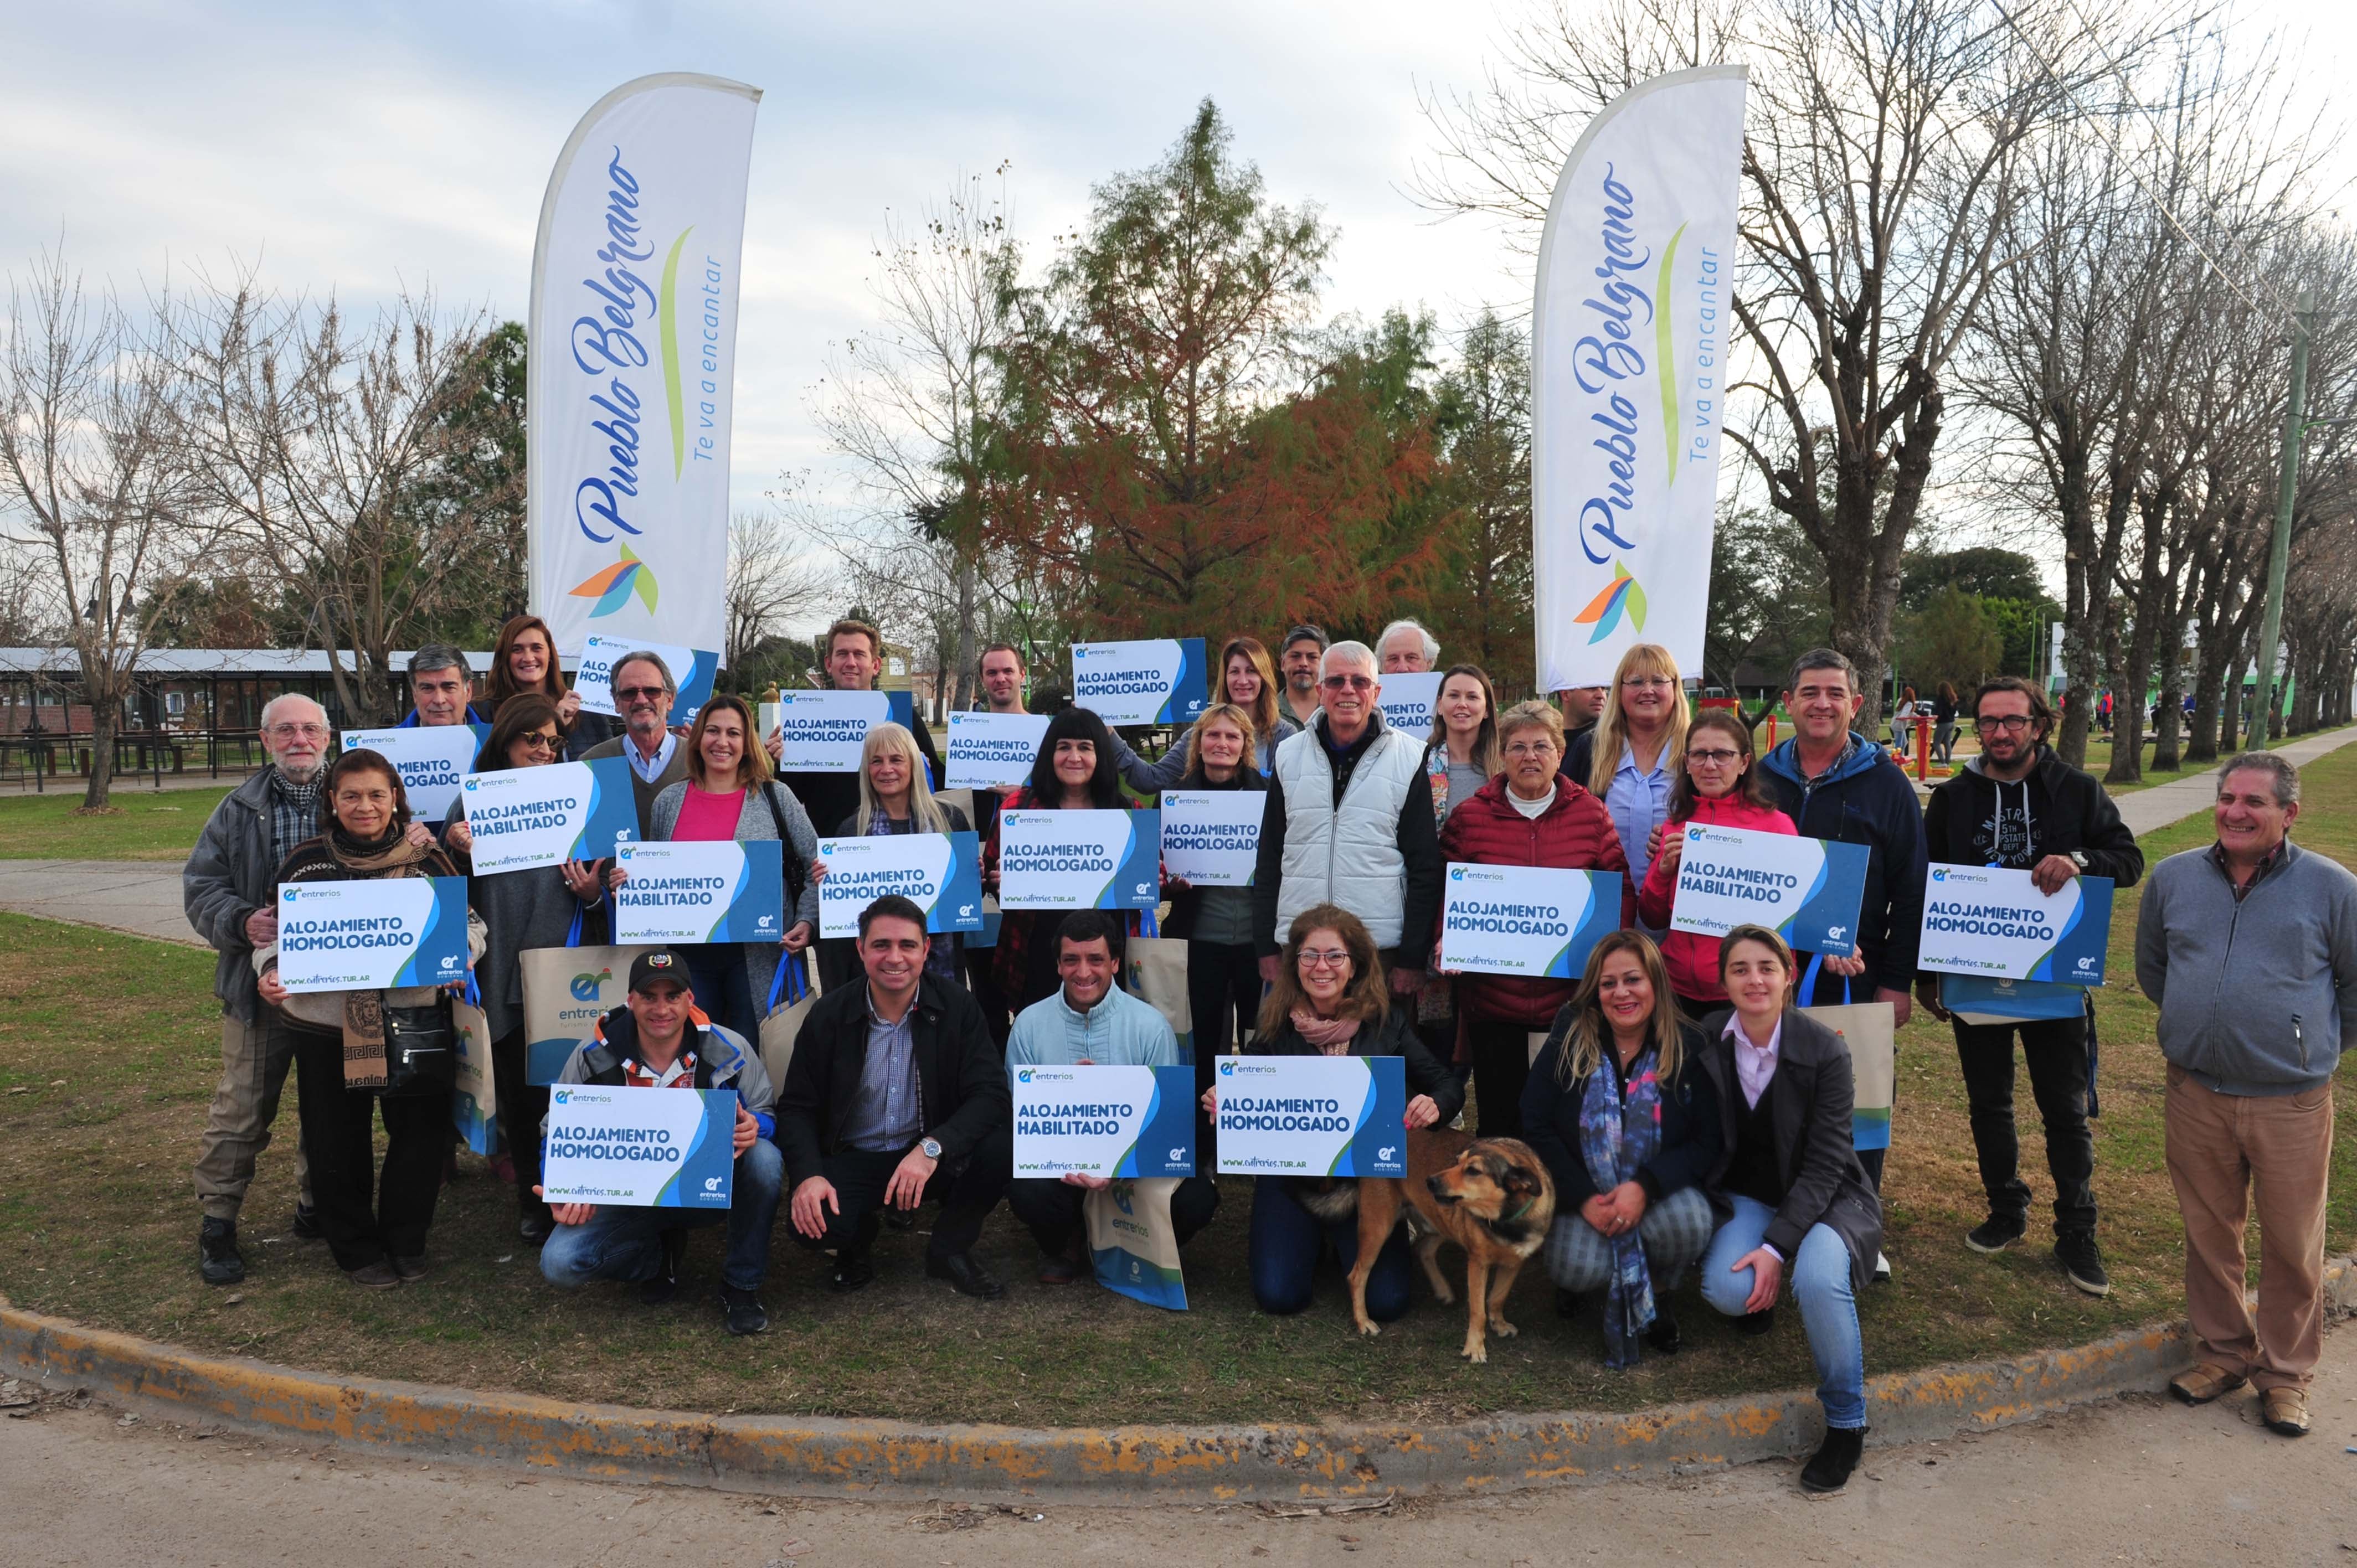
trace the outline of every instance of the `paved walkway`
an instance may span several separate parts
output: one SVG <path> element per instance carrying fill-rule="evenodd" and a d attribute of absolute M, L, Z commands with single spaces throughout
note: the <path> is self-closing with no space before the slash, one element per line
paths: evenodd
<path fill-rule="evenodd" d="M 182 914 L 179 865 L 168 863 L 0 860 L 0 909 L 48 918 L 108 928 L 159 940 L 201 945 Z M 2214 775 L 2206 772 L 2120 797 L 2121 814 L 2133 832 L 2143 834 L 2208 809 L 2214 797 Z M 2296 740 L 2281 748 L 2296 764 L 2304 764 L 2357 740 L 2357 726 Z"/>

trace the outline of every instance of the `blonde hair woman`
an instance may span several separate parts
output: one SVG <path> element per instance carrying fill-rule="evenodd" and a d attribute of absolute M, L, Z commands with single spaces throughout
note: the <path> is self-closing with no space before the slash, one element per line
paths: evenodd
<path fill-rule="evenodd" d="M 1675 661 L 1664 647 L 1643 643 L 1630 646 L 1620 661 L 1607 703 L 1596 728 L 1573 744 L 1565 769 L 1606 804 L 1621 842 L 1632 886 L 1642 886 L 1660 829 L 1664 822 L 1691 714 Z"/>
<path fill-rule="evenodd" d="M 950 833 L 972 831 L 963 811 L 935 799 L 914 733 L 895 722 L 872 725 L 862 747 L 858 782 L 858 808 L 835 827 L 833 837 L 858 837 L 919 833 Z M 963 939 L 953 934 L 934 939 L 927 958 L 927 971 L 943 984 L 955 984 L 962 970 Z M 827 939 L 825 946 L 838 948 L 844 962 L 853 961 L 853 938 Z M 814 882 L 823 879 L 823 865 L 814 870 Z"/>
<path fill-rule="evenodd" d="M 1249 635 L 1230 639 L 1221 652 L 1222 679 L 1212 696 L 1213 703 L 1241 709 L 1248 717 L 1253 744 L 1247 755 L 1252 767 L 1265 775 L 1272 768 L 1275 746 L 1302 727 L 1279 703 L 1280 685 L 1265 646 Z M 1138 757 L 1117 734 L 1111 737 L 1113 759 L 1124 780 L 1143 795 L 1179 787 L 1189 770 L 1195 730 L 1189 727 L 1159 760 L 1148 762 Z"/>

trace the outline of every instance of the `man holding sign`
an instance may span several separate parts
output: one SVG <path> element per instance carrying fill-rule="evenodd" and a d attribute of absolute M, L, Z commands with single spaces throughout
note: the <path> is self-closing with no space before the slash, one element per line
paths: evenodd
<path fill-rule="evenodd" d="M 770 1238 L 781 1194 L 783 1161 L 770 1140 L 772 1089 L 759 1058 L 740 1036 L 718 1026 L 695 1024 L 686 960 L 673 950 L 642 953 L 632 964 L 625 1006 L 607 1015 L 566 1062 L 556 1082 L 637 1090 L 735 1090 L 729 1202 L 725 1213 L 674 1206 L 564 1201 L 561 1189 L 552 1206 L 556 1228 L 542 1250 L 543 1274 L 554 1285 L 572 1289 L 600 1279 L 638 1283 L 642 1302 L 656 1305 L 676 1295 L 688 1229 L 726 1222 L 726 1240 L 720 1298 L 725 1323 L 732 1335 L 759 1334 L 769 1324 L 759 1293 L 766 1277 Z M 548 1150 L 549 1180 L 554 1181 L 562 1145 Z"/>
<path fill-rule="evenodd" d="M 2048 1164 L 2054 1184 L 2055 1251 L 2073 1285 L 2093 1295 L 2106 1294 L 2110 1285 L 2094 1237 L 2098 1211 L 2092 1192 L 2093 1149 L 2088 1117 L 2092 1075 L 2093 993 L 2083 987 L 2043 986 L 2067 1005 L 2054 1017 L 1970 1022 L 1943 1006 L 1937 975 L 1926 972 L 1918 978 L 1918 997 L 1932 1014 L 1952 1023 L 1970 1108 L 1970 1123 L 1990 1214 L 1964 1238 L 1973 1251 L 1994 1254 L 2025 1236 L 2031 1192 L 2018 1176 L 2019 1149 L 2013 1110 L 2016 1032 L 2044 1127 Z M 1982 752 L 1932 792 L 1924 829 L 1934 862 L 2028 870 L 2040 892 L 2051 896 L 2083 873 L 2110 878 L 2117 888 L 2134 885 L 2144 870 L 2143 853 L 2099 781 L 2063 762 L 2048 743 L 2054 714 L 2044 693 L 2029 682 L 2004 676 L 1981 686 L 1973 708 Z"/>

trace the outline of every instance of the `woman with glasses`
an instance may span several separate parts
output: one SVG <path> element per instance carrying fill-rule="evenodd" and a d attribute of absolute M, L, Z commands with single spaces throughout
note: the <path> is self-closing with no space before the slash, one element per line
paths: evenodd
<path fill-rule="evenodd" d="M 767 752 L 756 742 L 754 711 L 740 696 L 720 695 L 704 704 L 684 743 L 689 778 L 662 790 L 651 807 L 651 838 L 670 842 L 781 842 L 787 929 L 782 944 L 784 953 L 795 953 L 809 946 L 818 928 L 818 888 L 808 874 L 816 852 L 816 836 L 800 800 L 771 779 Z M 684 944 L 695 1003 L 707 1017 L 756 1041 L 781 954 L 779 942 Z"/>
<path fill-rule="evenodd" d="M 487 928 L 487 949 L 476 970 L 487 1026 L 501 1131 L 515 1171 L 522 1239 L 535 1245 L 544 1241 L 554 1227 L 549 1207 L 534 1192 L 540 1178 L 540 1132 L 548 1106 L 547 1088 L 527 1084 L 527 1045 L 521 980 L 521 952 L 529 949 L 565 947 L 574 919 L 620 879 L 619 869 L 601 859 L 470 877 L 469 902 Z M 563 760 L 564 735 L 558 705 L 543 694 L 529 693 L 509 697 L 497 710 L 492 729 L 471 767 L 474 772 L 534 768 Z M 470 854 L 471 839 L 462 797 L 446 833 L 446 844 L 457 855 Z"/>
<path fill-rule="evenodd" d="M 1462 1094 L 1452 1077 L 1416 1040 L 1405 1010 L 1393 1006 L 1372 937 L 1357 917 L 1330 904 L 1313 907 L 1295 918 L 1280 957 L 1277 977 L 1262 1006 L 1257 1035 L 1243 1054 L 1255 1056 L 1403 1057 L 1408 1094 L 1404 1124 L 1410 1130 L 1448 1122 L 1461 1107 Z M 1254 1299 L 1263 1311 L 1278 1316 L 1296 1315 L 1308 1305 L 1319 1260 L 1330 1251 L 1345 1273 L 1355 1264 L 1358 1243 L 1355 1203 L 1334 1201 L 1335 1180 L 1282 1177 L 1256 1177 L 1247 1249 Z M 1396 1321 L 1409 1307 L 1410 1251 L 1404 1230 L 1395 1230 L 1384 1244 L 1366 1285 L 1368 1316 L 1379 1322 Z M 1201 1096 L 1205 1112 L 1216 1114 L 1217 1086 Z"/>
<path fill-rule="evenodd" d="M 1610 813 L 1632 878 L 1642 884 L 1676 779 L 1675 764 L 1691 714 L 1676 665 L 1666 648 L 1642 642 L 1627 649 L 1616 670 L 1612 693 L 1596 728 L 1566 749 L 1566 771 L 1603 801 Z"/>
<path fill-rule="evenodd" d="M 1620 915 L 1624 926 L 1633 916 L 1634 897 L 1619 837 L 1605 806 L 1588 790 L 1558 774 L 1564 745 L 1561 716 L 1550 703 L 1530 700 L 1509 709 L 1498 723 L 1504 771 L 1453 812 L 1440 837 L 1444 862 L 1622 872 Z M 1579 987 L 1574 980 L 1465 973 L 1454 977 L 1473 1079 L 1479 1136 L 1520 1137 L 1531 1034 L 1547 1030 Z"/>
<path fill-rule="evenodd" d="M 1712 709 L 1696 715 L 1687 732 L 1682 767 L 1669 803 L 1668 826 L 1637 897 L 1639 918 L 1649 928 L 1666 930 L 1659 948 L 1677 1004 L 1687 1018 L 1698 1019 L 1728 1004 L 1718 978 L 1719 938 L 1669 928 L 1684 843 L 1683 828 L 1690 822 L 1791 836 L 1798 832 L 1789 816 L 1775 807 L 1756 770 L 1752 734 L 1735 713 Z M 1857 972 L 1863 965 L 1848 959 L 1828 961 L 1839 972 Z"/>

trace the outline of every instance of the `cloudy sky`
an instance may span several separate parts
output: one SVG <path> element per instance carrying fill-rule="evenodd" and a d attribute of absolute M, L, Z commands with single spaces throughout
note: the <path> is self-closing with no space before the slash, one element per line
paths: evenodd
<path fill-rule="evenodd" d="M 1417 91 L 1476 85 L 1515 0 L 1205 0 L 1139 5 L 912 0 L 680 6 L 658 0 L 172 3 L 12 1 L 0 66 L 0 269 L 62 237 L 72 260 L 124 285 L 245 257 L 278 287 L 367 303 L 429 282 L 445 299 L 522 315 L 537 212 L 552 160 L 576 121 L 607 89 L 665 69 L 715 71 L 764 89 L 751 175 L 733 485 L 739 505 L 756 503 L 782 469 L 828 467 L 809 409 L 828 343 L 869 323 L 868 249 L 888 209 L 914 209 L 958 176 L 1007 163 L 1017 228 L 1039 255 L 1083 216 L 1092 182 L 1154 161 L 1211 94 L 1279 199 L 1315 199 L 1341 231 L 1329 271 L 1329 307 L 1371 313 L 1394 303 L 1431 306 L 1445 322 L 1528 296 L 1526 268 L 1478 222 L 1434 222 L 1402 190 L 1430 142 Z M 2357 7 L 2245 0 L 2246 23 L 2316 30 L 2304 56 L 2312 81 L 2341 81 L 2357 57 Z"/>

